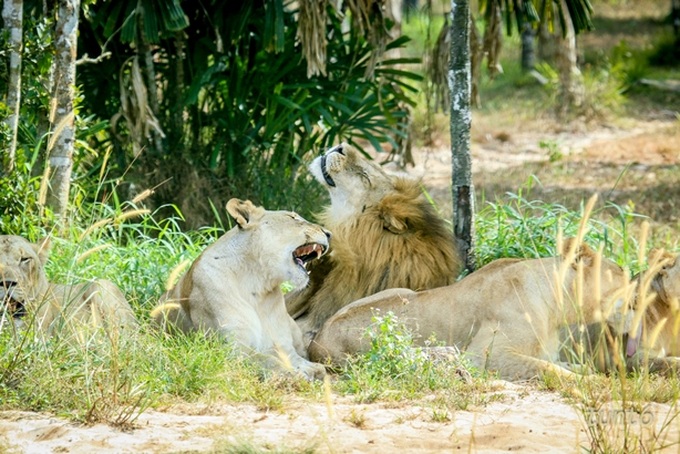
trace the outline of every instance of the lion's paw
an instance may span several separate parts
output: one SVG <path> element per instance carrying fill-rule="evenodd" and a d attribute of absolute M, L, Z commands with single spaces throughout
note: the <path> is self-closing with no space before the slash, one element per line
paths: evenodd
<path fill-rule="evenodd" d="M 322 364 L 310 362 L 306 362 L 306 364 L 300 364 L 299 371 L 309 380 L 323 380 L 326 375 L 326 368 Z"/>

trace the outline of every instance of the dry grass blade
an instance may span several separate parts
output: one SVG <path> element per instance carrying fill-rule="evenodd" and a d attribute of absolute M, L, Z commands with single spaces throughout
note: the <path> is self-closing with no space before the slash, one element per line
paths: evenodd
<path fill-rule="evenodd" d="M 116 217 L 116 222 L 121 222 L 135 217 L 142 216 L 149 214 L 152 212 L 148 209 L 135 209 L 137 210 L 133 210 L 127 211 L 122 213 Z"/>
<path fill-rule="evenodd" d="M 307 77 L 311 77 L 320 74 L 326 76 L 326 47 L 327 43 L 326 34 L 326 24 L 327 20 L 326 3 L 315 0 L 301 0 L 299 3 L 299 12 L 297 36 L 302 46 L 303 54 L 307 62 Z"/>
<path fill-rule="evenodd" d="M 353 28 L 361 30 L 361 34 L 367 37 L 372 49 L 371 56 L 366 69 L 366 78 L 372 78 L 376 66 L 382 57 L 389 37 L 385 19 L 385 11 L 388 5 L 385 0 L 372 1 L 362 0 L 348 0 L 346 4 L 349 11 Z"/>
<path fill-rule="evenodd" d="M 120 82 L 120 90 L 121 112 L 126 122 L 130 139 L 132 143 L 134 156 L 137 157 L 142 151 L 149 137 L 152 129 L 156 131 L 161 137 L 165 137 L 159 122 L 155 116 L 149 104 L 148 92 L 142 75 L 138 57 L 132 57 L 121 67 Z"/>
<path fill-rule="evenodd" d="M 185 259 L 173 268 L 166 282 L 165 286 L 165 290 L 168 291 L 174 287 L 180 276 L 184 271 L 191 263 L 191 260 Z"/>
<path fill-rule="evenodd" d="M 109 224 L 113 222 L 113 218 L 105 218 L 96 222 L 83 231 L 83 232 L 79 237 L 79 241 L 82 241 L 93 232 L 104 226 Z"/>
<path fill-rule="evenodd" d="M 84 261 L 89 256 L 101 251 L 109 248 L 113 246 L 110 244 L 102 244 L 100 245 L 92 248 L 86 251 L 82 254 L 76 259 L 76 263 L 80 263 Z"/>
<path fill-rule="evenodd" d="M 132 204 L 136 204 L 135 205 L 153 195 L 155 191 L 152 189 L 146 189 L 136 196 L 131 200 Z"/>

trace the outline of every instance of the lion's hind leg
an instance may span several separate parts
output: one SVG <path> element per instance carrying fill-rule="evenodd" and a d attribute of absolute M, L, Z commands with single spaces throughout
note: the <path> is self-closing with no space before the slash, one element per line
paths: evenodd
<path fill-rule="evenodd" d="M 533 379 L 547 373 L 551 373 L 561 377 L 574 377 L 574 372 L 565 367 L 566 363 L 561 364 L 551 360 L 551 349 L 540 346 L 538 341 L 534 336 L 520 334 L 523 330 L 514 331 L 501 329 L 500 325 L 485 323 L 476 334 L 466 349 L 466 354 L 479 369 L 498 373 L 502 379 L 515 381 Z M 534 356 L 530 352 L 543 352 L 542 357 Z"/>

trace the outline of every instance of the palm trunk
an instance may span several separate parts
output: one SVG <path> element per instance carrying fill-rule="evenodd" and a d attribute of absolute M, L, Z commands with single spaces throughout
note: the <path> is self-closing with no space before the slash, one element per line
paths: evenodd
<path fill-rule="evenodd" d="M 175 35 L 175 55 L 173 56 L 175 69 L 174 74 L 174 86 L 169 94 L 170 98 L 170 105 L 174 107 L 171 120 L 173 125 L 172 137 L 168 143 L 180 143 L 185 130 L 184 117 L 185 111 L 182 104 L 185 88 L 185 75 L 184 71 L 186 47 L 186 39 L 181 31 Z M 218 44 L 217 48 L 222 47 Z"/>
<path fill-rule="evenodd" d="M 75 139 L 74 116 L 74 90 L 75 86 L 78 20 L 80 4 L 80 0 L 58 0 L 58 14 L 55 37 L 55 56 L 53 62 L 55 79 L 54 90 L 54 100 L 56 104 L 52 121 L 52 137 L 48 146 L 50 171 L 47 198 L 47 206 L 51 208 L 54 213 L 61 216 L 65 213 L 68 203 Z"/>
<path fill-rule="evenodd" d="M 470 144 L 471 111 L 470 104 L 471 78 L 470 55 L 470 15 L 469 0 L 451 0 L 451 50 L 449 64 L 449 84 L 451 100 L 450 107 L 450 121 L 452 156 L 452 179 L 454 234 L 463 255 L 466 269 L 470 272 L 474 270 L 473 239 L 474 189 L 472 182 Z"/>
<path fill-rule="evenodd" d="M 546 18 L 540 22 L 538 32 L 538 56 L 539 60 L 544 61 L 550 64 L 554 64 L 558 45 L 557 41 L 558 39 L 555 33 L 550 31 L 550 20 Z"/>
<path fill-rule="evenodd" d="M 524 71 L 529 71 L 533 69 L 535 65 L 535 39 L 534 41 L 535 35 L 531 22 L 525 21 L 523 25 L 521 39 L 521 66 Z"/>
<path fill-rule="evenodd" d="M 23 14 L 23 0 L 4 0 L 2 15 L 9 38 L 10 61 L 9 74 L 9 82 L 7 96 L 7 104 L 9 112 L 6 122 L 9 127 L 11 136 L 9 145 L 6 156 L 2 164 L 6 174 L 10 173 L 15 166 L 18 123 L 20 112 L 21 89 L 22 41 L 23 24 L 22 20 Z"/>
<path fill-rule="evenodd" d="M 484 55 L 484 49 L 473 17 L 471 15 L 470 26 L 470 50 L 471 72 L 471 103 L 477 108 L 481 107 L 480 87 L 481 83 L 481 66 Z"/>
<path fill-rule="evenodd" d="M 557 47 L 555 57 L 555 65 L 559 74 L 560 82 L 560 104 L 568 108 L 580 107 L 584 103 L 585 91 L 582 75 L 577 65 L 577 60 L 576 37 L 572 19 L 570 15 L 566 13 L 568 9 L 566 4 L 566 0 L 561 0 L 562 8 L 565 11 L 563 28 L 560 43 Z"/>
<path fill-rule="evenodd" d="M 490 78 L 494 78 L 498 73 L 502 72 L 502 68 L 500 64 L 500 56 L 503 40 L 503 34 L 502 30 L 503 24 L 501 5 L 494 1 L 488 4 L 487 21 L 483 39 L 483 51 L 486 55 L 488 73 Z"/>
<path fill-rule="evenodd" d="M 144 32 L 143 22 L 143 18 L 146 13 L 142 8 L 141 14 L 138 15 L 139 19 L 139 26 L 140 34 L 138 44 L 140 57 L 143 57 L 143 65 L 144 77 L 147 89 L 149 107 L 154 117 L 158 119 L 159 111 L 158 94 L 157 90 L 155 69 L 152 52 L 146 36 Z M 156 129 L 152 128 L 150 131 L 153 150 L 151 154 L 155 157 L 162 155 L 163 149 L 162 138 Z"/>

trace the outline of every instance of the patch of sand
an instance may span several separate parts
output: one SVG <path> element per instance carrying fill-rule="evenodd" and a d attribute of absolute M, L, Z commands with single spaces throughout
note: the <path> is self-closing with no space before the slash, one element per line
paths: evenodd
<path fill-rule="evenodd" d="M 571 453 L 589 445 L 584 416 L 557 394 L 537 389 L 534 385 L 499 382 L 497 394 L 488 404 L 435 417 L 432 408 L 423 403 L 419 405 L 374 403 L 358 404 L 347 398 L 336 397 L 331 406 L 294 400 L 286 406 L 284 412 L 264 412 L 251 405 L 182 406 L 160 411 L 145 411 L 135 422 L 133 428 L 125 431 L 103 424 L 87 427 L 45 414 L 25 412 L 0 412 L 0 449 L 29 453 L 132 453 L 203 452 L 234 446 L 247 446 L 252 448 L 339 453 L 379 453 L 393 452 L 426 453 L 453 451 L 484 453 L 513 451 L 527 453 Z M 649 435 L 652 430 L 659 432 L 670 407 L 666 405 L 656 405 L 643 410 L 654 415 L 631 429 Z M 671 424 L 666 434 L 667 441 L 678 440 L 678 424 Z M 615 430 L 623 430 L 615 423 L 610 426 Z"/>

